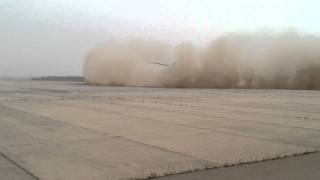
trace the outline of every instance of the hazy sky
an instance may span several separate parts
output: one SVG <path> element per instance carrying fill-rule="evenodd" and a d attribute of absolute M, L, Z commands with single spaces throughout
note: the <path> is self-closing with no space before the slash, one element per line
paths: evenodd
<path fill-rule="evenodd" d="M 184 40 L 190 40 L 198 42 L 203 42 L 224 32 L 251 31 L 256 31 L 260 29 L 268 29 L 278 31 L 293 28 L 303 32 L 320 34 L 320 9 L 320 0 L 0 0 L 0 76 L 76 75 L 80 75 L 82 71 L 82 63 L 88 50 L 101 43 L 111 40 L 123 39 L 135 37 L 154 38 L 165 40 L 175 43 Z"/>

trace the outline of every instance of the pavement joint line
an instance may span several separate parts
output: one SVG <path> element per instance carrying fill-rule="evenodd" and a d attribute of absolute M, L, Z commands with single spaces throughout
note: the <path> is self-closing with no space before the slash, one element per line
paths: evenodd
<path fill-rule="evenodd" d="M 29 94 L 34 94 L 38 95 L 39 94 L 46 94 L 43 96 L 46 96 L 56 98 L 60 96 L 54 96 L 47 94 L 43 93 L 43 91 L 38 91 L 28 88 L 20 88 L 23 89 L 16 93 Z"/>
<path fill-rule="evenodd" d="M 298 146 L 306 148 L 316 149 L 320 149 L 320 147 L 316 146 L 312 146 L 304 144 L 296 143 L 294 143 L 286 141 L 273 140 L 264 138 L 256 137 L 245 135 L 238 133 L 234 133 L 229 131 L 225 131 L 210 129 L 207 130 L 212 131 L 224 134 L 229 134 L 233 135 L 240 136 L 253 139 L 257 139 L 263 141 L 274 142 L 290 145 Z"/>
<path fill-rule="evenodd" d="M 279 117 L 285 118 L 289 118 L 300 119 L 295 116 L 287 115 L 274 114 L 259 112 L 253 112 L 243 111 L 235 110 L 220 108 L 210 108 L 202 106 L 190 106 L 188 107 L 203 108 L 210 110 L 219 110 L 232 112 L 245 114 L 252 113 L 250 114 L 265 115 Z M 316 118 L 310 118 L 306 119 L 303 120 L 307 120 L 312 121 L 317 121 L 317 123 L 320 119 Z M 310 112 L 305 112 L 308 113 Z M 255 122 L 257 121 L 252 121 Z M 272 123 L 275 124 L 277 123 Z M 270 124 L 272 124 L 271 122 Z"/>
<path fill-rule="evenodd" d="M 192 158 L 201 160 L 203 160 L 196 157 L 194 157 L 187 155 L 185 155 L 185 154 L 173 151 L 156 146 L 151 145 L 139 142 L 140 141 L 135 141 L 131 139 L 126 138 L 121 136 L 118 137 L 125 139 L 126 140 L 127 140 L 135 142 L 143 145 L 150 146 L 154 148 L 156 148 L 167 151 L 174 153 L 180 154 L 186 156 L 188 156 Z M 22 111 L 22 112 L 37 116 L 38 116 L 40 115 L 38 115 L 31 113 L 27 112 L 17 109 L 9 107 L 2 105 L 1 106 L 11 109 L 18 111 Z M 49 118 L 42 116 L 39 116 L 45 118 L 46 119 L 62 122 L 66 123 L 63 121 L 57 120 Z M 205 160 L 206 162 L 215 164 L 220 165 L 217 163 Z M 67 123 L 65 124 L 71 125 L 77 127 L 79 127 L 72 124 Z M 98 131 L 97 132 L 103 133 L 105 132 Z M 84 127 L 78 126 L 81 128 L 82 128 Z M 87 129 L 87 128 L 83 128 L 85 129 Z M 93 129 L 88 129 L 91 130 Z M 266 140 L 269 141 L 271 140 Z M 94 131 L 96 131 L 95 129 Z"/>
<path fill-rule="evenodd" d="M 25 92 L 27 92 L 31 94 L 42 94 L 42 95 L 54 98 L 61 98 L 61 100 L 64 100 L 63 96 L 58 96 L 60 95 L 56 96 L 51 94 L 47 94 L 40 90 L 37 91 L 37 90 L 26 88 L 21 88 L 25 90 Z M 64 93 L 66 93 L 65 91 Z"/>
<path fill-rule="evenodd" d="M 25 146 L 42 145 L 51 144 L 65 142 L 72 142 L 83 141 L 92 140 L 101 139 L 110 138 L 110 139 L 114 138 L 118 138 L 118 136 L 111 136 L 104 135 L 100 136 L 91 138 L 84 138 L 78 139 L 68 140 L 56 141 L 48 143 L 44 142 L 30 143 L 25 144 L 21 144 L 7 145 L 10 147 L 20 147 Z"/>
<path fill-rule="evenodd" d="M 111 113 L 122 116 L 125 116 L 131 118 L 146 120 L 163 122 L 165 123 L 177 125 L 201 130 L 205 130 L 209 132 L 215 132 L 224 134 L 235 135 L 247 138 L 255 139 L 263 141 L 280 143 L 289 145 L 293 145 L 308 148 L 319 149 L 320 147 L 307 145 L 303 144 L 294 143 L 286 141 L 280 140 L 282 141 L 257 137 L 245 135 L 240 133 L 235 133 L 228 131 L 224 131 L 213 129 L 206 128 L 202 128 L 186 124 L 185 124 L 170 122 L 159 120 L 144 118 L 129 115 L 125 115 L 121 113 L 113 112 L 108 112 L 95 108 L 91 108 L 85 107 L 91 110 L 97 111 L 99 112 L 108 114 Z M 55 104 L 64 106 L 69 107 L 77 108 L 78 109 L 82 109 L 82 107 L 76 106 L 75 105 L 63 104 L 53 103 Z M 159 131 L 158 133 L 154 133 L 156 134 L 160 133 Z"/>
<path fill-rule="evenodd" d="M 252 113 L 266 115 L 275 116 L 284 117 L 288 117 L 295 118 L 297 117 L 285 115 L 273 114 L 258 112 L 249 112 L 245 111 L 233 110 L 221 108 L 206 108 L 209 109 L 215 109 L 227 111 L 231 111 L 241 113 Z M 88 95 L 84 94 L 80 94 L 79 93 L 80 97 L 84 97 L 84 98 L 88 97 L 93 98 L 97 98 L 97 96 Z M 197 107 L 202 108 L 202 107 L 190 105 L 187 106 L 192 107 Z M 306 119 L 309 120 L 320 120 L 320 119 Z M 224 106 L 225 105 L 227 104 L 220 103 L 220 105 Z M 203 102 L 203 103 L 208 104 L 213 104 L 211 103 L 207 103 Z M 163 104 L 167 104 L 160 101 L 158 101 L 162 103 Z M 258 108 L 264 109 L 266 108 L 260 107 Z M 107 97 L 103 96 L 105 98 L 109 98 L 111 97 Z M 295 111 L 293 110 L 287 109 L 290 111 Z M 300 112 L 304 112 L 306 111 L 298 111 Z M 311 113 L 317 113 L 315 112 L 310 112 Z M 52 96 L 50 97 L 54 97 L 56 96 Z M 310 113 L 308 112 L 306 112 L 306 113 Z M 235 105 L 238 106 L 240 105 Z M 63 98 L 62 100 L 64 100 Z M 123 100 L 122 98 L 121 100 Z"/>
<path fill-rule="evenodd" d="M 258 97 L 254 97 L 255 99 L 253 100 L 259 100 L 259 102 L 248 101 L 249 103 L 253 103 L 259 105 L 271 105 L 271 106 L 275 103 L 280 103 L 278 104 L 283 105 L 285 106 L 289 104 L 292 105 L 292 104 L 303 105 L 308 105 L 312 106 L 316 105 L 320 105 L 320 104 L 314 104 L 306 103 L 296 102 L 290 101 L 292 102 L 286 101 L 279 101 L 274 99 L 270 99 L 268 100 L 264 98 Z M 237 103 L 240 101 L 235 101 L 233 100 L 220 98 L 219 100 L 224 100 L 221 102 L 228 103 L 233 103 L 233 102 Z M 215 100 L 218 98 L 213 98 L 212 96 L 211 98 L 202 97 L 199 102 L 204 102 L 203 99 Z M 189 99 L 185 99 L 185 102 L 190 102 L 190 100 Z"/>
<path fill-rule="evenodd" d="M 233 112 L 245 114 L 252 113 L 252 114 L 263 115 L 273 116 L 280 117 L 289 118 L 293 118 L 298 119 L 297 117 L 288 115 L 284 115 L 276 114 L 261 112 L 243 111 L 231 109 L 227 109 L 219 107 L 210 108 L 206 106 L 202 106 L 188 105 L 188 107 L 193 107 L 202 109 L 215 110 L 219 110 Z M 314 118 L 303 119 L 305 120 L 308 120 L 319 121 L 320 119 Z M 301 111 L 299 112 L 306 113 L 318 113 L 316 112 L 309 112 Z M 212 105 L 212 103 L 200 102 L 204 104 Z M 264 109 L 266 108 L 262 108 L 260 109 Z M 219 103 L 214 104 L 215 105 Z M 231 104 L 230 105 L 231 107 Z"/>
<path fill-rule="evenodd" d="M 29 98 L 31 99 L 23 98 L 25 99 L 21 98 L 17 98 L 19 99 L 6 99 L 0 100 L 0 101 L 5 102 L 18 102 L 16 101 L 25 102 L 39 102 L 52 101 L 61 100 L 65 100 L 61 98 L 62 99 L 57 98 L 55 99 L 51 98 L 53 99 L 43 99 Z"/>
<path fill-rule="evenodd" d="M 256 137 L 244 135 L 243 134 L 235 133 L 230 132 L 226 131 L 217 130 L 205 128 L 201 128 L 185 124 L 175 123 L 158 120 L 147 119 L 133 116 L 126 116 L 128 117 L 146 120 L 158 121 L 167 123 L 172 124 L 178 125 L 186 127 L 193 128 L 201 130 L 206 130 L 220 133 L 227 134 L 236 135 L 248 138 L 260 140 L 264 141 L 281 143 L 291 145 L 300 146 L 302 147 L 319 149 L 319 147 L 309 146 L 311 145 L 298 144 L 285 141 L 274 140 Z M 39 115 L 35 114 L 25 111 L 17 109 L 3 105 L 0 105 L 0 106 L 17 111 L 21 111 L 21 112 L 36 116 L 49 120 L 57 121 L 71 126 L 80 128 L 84 129 L 98 133 L 103 133 L 103 135 L 110 135 L 110 134 L 100 131 L 79 126 L 59 120 L 54 119 Z M 113 104 L 117 105 L 128 106 L 126 105 L 115 103 L 110 103 L 106 102 L 109 104 Z M 72 106 L 70 105 L 70 106 L 71 107 L 80 108 L 82 107 Z M 100 111 L 104 113 L 110 113 L 108 112 Z M 118 115 L 122 115 L 124 114 L 118 113 L 117 112 Z M 69 106 L 69 105 L 64 105 L 65 106 Z M 166 110 L 162 110 L 160 111 L 164 111 Z M 183 112 L 179 112 L 177 113 L 181 113 Z M 138 108 L 136 107 L 135 107 L 133 108 Z"/>
<path fill-rule="evenodd" d="M 245 162 L 237 164 L 232 164 L 218 167 L 210 168 L 202 170 L 200 170 L 189 172 L 185 172 L 173 174 L 165 175 L 166 176 L 157 177 L 147 178 L 150 179 L 156 179 L 160 178 L 173 176 L 185 174 L 190 174 L 203 171 L 207 171 L 220 169 L 224 168 L 239 167 L 237 166 L 249 165 L 266 162 L 273 161 L 282 160 L 291 158 L 296 157 L 319 153 L 319 151 L 315 151 L 313 152 L 309 152 L 297 154 L 289 155 L 281 157 L 277 157 L 269 159 L 264 159 L 259 161 Z"/>
<path fill-rule="evenodd" d="M 94 132 L 98 133 L 102 133 L 102 135 L 110 135 L 110 134 L 96 130 L 88 128 L 86 128 L 82 126 L 75 125 L 70 123 L 65 122 L 65 121 L 54 119 L 40 115 L 32 113 L 22 110 L 14 108 L 1 104 L 0 103 L 0 107 L 2 107 L 13 110 L 14 111 L 16 111 L 28 114 L 30 115 L 39 117 L 47 120 L 60 122 L 62 123 L 70 126 L 79 128 Z"/>
<path fill-rule="evenodd" d="M 155 121 L 164 123 L 169 124 L 171 124 L 183 126 L 196 129 L 207 129 L 205 128 L 191 126 L 184 124 L 177 123 L 165 121 L 154 119 L 144 118 L 131 115 L 124 114 L 120 112 L 108 111 L 101 110 L 97 108 L 87 107 L 82 107 L 74 105 L 66 104 L 52 103 L 54 104 L 63 106 L 70 107 L 78 109 L 82 109 L 84 108 L 95 111 L 106 114 L 112 114 L 120 116 L 122 116 L 135 119 L 142 120 Z"/>
<path fill-rule="evenodd" d="M 19 164 L 14 161 L 4 154 L 5 153 L 0 152 L 0 156 L 1 156 L 8 161 L 20 169 L 27 174 L 33 178 L 37 180 L 40 180 L 39 177 L 38 177 L 28 170 Z"/>
<path fill-rule="evenodd" d="M 281 108 L 280 110 L 290 111 L 298 112 L 307 113 L 318 113 L 320 112 L 312 111 L 306 111 L 296 110 L 285 108 Z M 242 105 L 238 104 L 226 103 L 216 102 L 215 104 L 214 102 L 215 106 L 217 104 L 223 106 L 230 106 L 243 107 Z M 248 104 L 245 106 L 258 109 L 262 109 L 277 110 L 278 110 L 280 109 L 278 109 L 273 107 L 260 107 L 252 105 L 248 105 Z M 204 104 L 212 105 L 213 103 L 208 102 L 200 102 Z"/>
<path fill-rule="evenodd" d="M 233 103 L 229 101 L 221 102 L 223 103 L 214 101 L 216 102 L 213 103 L 209 102 L 198 102 L 200 103 L 205 105 L 205 104 L 210 105 L 227 106 L 225 105 L 230 106 L 243 107 L 242 105 L 238 104 L 231 104 Z M 258 106 L 260 107 L 249 104 L 248 107 L 250 107 L 258 109 L 264 109 L 275 110 L 273 109 L 279 110 L 279 109 L 273 107 L 262 107 L 263 104 L 257 104 L 261 106 Z M 285 108 L 281 108 L 280 110 L 299 112 L 306 113 L 320 113 L 317 111 L 304 111 L 292 109 Z M 160 100 L 157 100 L 158 103 L 167 104 L 167 103 Z M 170 105 L 173 105 L 177 103 L 178 102 L 173 101 L 172 100 Z M 186 105 L 186 103 L 193 103 L 189 101 L 182 101 L 182 103 L 184 103 Z M 201 106 L 187 105 L 187 106 L 198 107 L 202 108 Z M 239 112 L 247 113 L 247 111 L 237 111 Z M 270 106 L 275 105 L 269 103 L 268 106 Z M 237 110 L 229 110 L 231 111 L 235 111 Z M 267 113 L 261 113 L 264 114 L 269 114 Z M 219 108 L 225 110 L 227 109 Z M 213 109 L 217 109 L 215 108 L 210 108 Z M 258 112 L 254 112 L 252 113 L 256 113 Z M 284 105 L 279 105 L 282 106 Z M 275 114 L 270 114 L 273 115 Z M 137 97 L 136 99 L 138 99 Z M 152 103 L 151 101 L 150 103 Z M 237 103 L 236 101 L 235 103 Z"/>
<path fill-rule="evenodd" d="M 210 163 L 211 164 L 215 164 L 220 165 L 217 163 L 213 162 L 206 160 L 205 160 L 198 158 L 182 153 L 173 151 L 163 148 L 156 146 L 151 145 L 140 142 L 130 139 L 126 138 L 122 136 L 114 136 L 116 139 L 116 137 L 124 139 L 128 141 L 134 142 L 139 144 L 154 148 L 169 152 L 182 155 L 186 157 L 188 157 L 199 160 Z M 20 111 L 29 114 L 37 116 L 44 118 L 46 118 L 48 120 L 59 121 L 60 123 L 60 120 L 57 120 L 41 116 L 31 113 L 27 112 L 17 109 L 9 107 L 2 105 L 0 105 L 1 106 L 18 111 Z M 97 132 L 105 134 L 106 135 L 110 135 L 106 133 L 101 131 L 89 129 L 88 128 L 83 128 L 85 129 L 91 130 Z M 66 123 L 66 124 L 74 126 L 73 124 Z M 82 128 L 84 127 L 79 126 L 75 126 L 75 127 L 79 127 Z M 61 122 L 63 122 L 62 120 Z"/>
<path fill-rule="evenodd" d="M 237 119 L 231 118 L 227 118 L 222 116 L 218 116 L 206 115 L 198 113 L 194 113 L 184 112 L 180 111 L 166 110 L 159 108 L 149 107 L 133 105 L 128 105 L 120 103 L 110 102 L 105 102 L 104 100 L 105 103 L 110 104 L 118 105 L 128 107 L 136 108 L 140 109 L 143 108 L 157 110 L 165 112 L 171 112 L 181 114 L 188 114 L 198 116 L 213 118 L 218 118 L 233 121 L 237 121 L 248 122 L 256 124 L 261 124 L 271 126 L 277 126 L 293 128 L 300 129 L 304 129 L 312 131 L 320 132 L 320 129 L 304 128 L 305 127 L 288 126 L 284 125 L 275 123 L 266 123 L 254 121 L 249 120 Z"/>
<path fill-rule="evenodd" d="M 142 142 L 127 138 L 123 136 L 120 136 L 118 137 L 126 140 L 129 141 L 142 145 L 157 149 L 161 149 L 160 150 L 172 153 L 181 155 L 187 157 L 197 160 L 199 160 L 205 162 L 209 164 L 211 164 L 219 166 L 222 164 L 216 162 L 207 160 L 197 157 L 187 154 L 180 152 L 178 152 L 164 148 L 163 148 L 159 146 L 148 144 Z"/>
<path fill-rule="evenodd" d="M 240 113 L 250 113 L 262 115 L 266 115 L 279 117 L 292 118 L 297 118 L 294 116 L 286 115 L 274 114 L 259 112 L 254 112 L 242 111 L 229 109 L 221 108 L 210 108 L 199 106 L 189 105 L 186 107 L 188 107 L 205 108 L 210 110 L 214 109 L 228 111 Z M 306 119 L 309 120 L 319 121 L 320 119 L 316 119 L 312 118 L 314 119 Z M 166 105 L 168 105 L 168 103 L 162 102 L 161 103 L 161 104 Z M 111 99 L 114 100 L 124 100 L 122 99 Z M 90 96 L 93 98 L 97 98 L 98 97 Z M 105 97 L 109 99 L 111 98 L 109 97 Z M 213 104 L 211 103 L 205 103 L 208 104 Z M 151 102 L 146 102 L 149 103 L 153 103 Z M 257 121 L 252 121 L 255 122 Z M 139 100 L 138 102 L 140 102 Z"/>
<path fill-rule="evenodd" d="M 251 136 L 245 135 L 238 133 L 233 133 L 228 131 L 214 130 L 216 129 L 203 128 L 190 125 L 186 124 L 177 123 L 164 121 L 160 120 L 150 119 L 133 116 L 131 116 L 125 115 L 125 116 L 138 119 L 148 120 L 164 122 L 166 123 L 173 124 L 186 127 L 193 128 L 201 130 L 215 131 L 216 132 L 226 134 L 236 135 L 248 138 L 261 140 L 265 141 L 281 143 L 290 145 L 294 145 L 304 147 L 306 147 L 306 145 L 302 144 L 298 144 L 285 141 L 274 140 L 262 138 Z M 109 104 L 113 104 L 127 106 L 127 105 L 120 104 L 114 103 L 110 103 L 106 102 Z M 101 111 L 103 110 L 98 110 L 100 112 L 106 113 L 108 114 L 110 112 Z M 80 108 L 82 107 L 75 106 L 71 106 L 70 104 L 71 107 Z M 311 148 L 320 148 L 318 147 L 310 147 L 310 145 L 307 145 L 308 148 L 308 146 Z M 117 113 L 117 115 L 124 115 L 121 113 Z M 95 107 L 90 110 L 97 110 Z M 68 106 L 70 105 L 66 105 L 64 106 Z M 58 104 L 61 105 L 63 104 Z M 183 112 L 178 112 L 181 113 Z M 113 113 L 115 113 L 114 111 Z"/>

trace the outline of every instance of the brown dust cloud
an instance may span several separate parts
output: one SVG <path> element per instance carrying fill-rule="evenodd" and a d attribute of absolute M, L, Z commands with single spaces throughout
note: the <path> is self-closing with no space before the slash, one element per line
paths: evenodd
<path fill-rule="evenodd" d="M 208 42 L 205 46 L 196 46 L 191 42 L 186 42 L 173 46 L 168 43 L 154 40 L 147 40 L 137 39 L 125 41 L 108 43 L 98 47 L 90 51 L 87 56 L 84 63 L 84 73 L 85 79 L 88 83 L 93 84 L 119 86 L 133 86 L 156 87 L 181 88 L 265 88 L 288 89 L 320 89 L 320 36 L 304 34 L 294 32 L 274 33 L 260 33 L 232 33 L 226 34 Z"/>

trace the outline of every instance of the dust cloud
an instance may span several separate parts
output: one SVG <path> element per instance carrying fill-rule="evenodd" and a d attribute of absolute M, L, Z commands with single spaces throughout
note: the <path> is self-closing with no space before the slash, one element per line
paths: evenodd
<path fill-rule="evenodd" d="M 276 33 L 232 33 L 223 35 L 209 42 L 203 47 L 194 46 L 191 42 L 184 42 L 174 47 L 167 43 L 151 40 L 132 40 L 124 42 L 115 42 L 96 48 L 89 52 L 84 64 L 84 75 L 87 82 L 93 84 L 124 86 L 134 86 L 196 88 L 269 88 L 292 89 L 320 89 L 320 37 L 314 35 L 302 34 L 294 32 Z"/>

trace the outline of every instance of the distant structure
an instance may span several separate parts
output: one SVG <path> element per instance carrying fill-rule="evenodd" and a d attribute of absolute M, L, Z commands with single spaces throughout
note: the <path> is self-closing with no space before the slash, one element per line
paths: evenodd
<path fill-rule="evenodd" d="M 31 78 L 31 80 L 44 81 L 84 81 L 84 77 L 80 76 L 47 76 L 43 77 L 35 77 Z"/>

